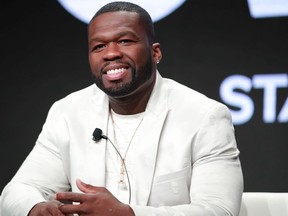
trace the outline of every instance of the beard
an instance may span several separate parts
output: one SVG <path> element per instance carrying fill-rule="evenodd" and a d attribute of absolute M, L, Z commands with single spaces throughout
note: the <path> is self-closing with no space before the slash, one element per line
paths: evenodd
<path fill-rule="evenodd" d="M 152 57 L 150 55 L 147 59 L 146 63 L 145 63 L 137 72 L 135 67 L 131 67 L 132 74 L 132 78 L 130 82 L 126 83 L 121 83 L 119 82 L 117 86 L 112 88 L 108 88 L 104 86 L 102 78 L 102 76 L 92 76 L 94 77 L 94 81 L 98 88 L 99 88 L 105 93 L 109 96 L 114 97 L 122 97 L 128 95 L 134 91 L 151 78 L 153 71 Z"/>

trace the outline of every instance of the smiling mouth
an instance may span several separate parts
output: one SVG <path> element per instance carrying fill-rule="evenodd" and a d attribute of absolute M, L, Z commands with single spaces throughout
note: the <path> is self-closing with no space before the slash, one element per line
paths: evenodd
<path fill-rule="evenodd" d="M 127 78 L 128 73 L 126 72 L 128 72 L 128 68 L 124 67 L 120 67 L 120 68 L 111 69 L 107 70 L 105 76 L 107 80 L 111 81 L 115 82 L 113 81 L 118 81 L 124 79 L 126 76 Z"/>
<path fill-rule="evenodd" d="M 125 72 L 127 69 L 125 68 L 120 68 L 116 69 L 109 70 L 105 73 L 108 75 L 114 75 Z"/>

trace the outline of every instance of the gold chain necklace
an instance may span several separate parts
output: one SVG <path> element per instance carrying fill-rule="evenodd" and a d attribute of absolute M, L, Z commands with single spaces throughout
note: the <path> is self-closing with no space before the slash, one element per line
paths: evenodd
<path fill-rule="evenodd" d="M 127 190 L 127 186 L 124 178 L 125 174 L 125 172 L 129 172 L 126 169 L 125 161 L 127 154 L 132 142 L 135 135 L 142 122 L 144 118 L 145 117 L 142 117 L 133 134 L 129 142 L 126 150 L 124 156 L 121 155 L 119 146 L 117 140 L 115 129 L 115 124 L 113 116 L 111 109 L 109 111 L 110 118 L 111 116 L 113 130 L 113 134 L 115 143 L 118 148 L 118 151 L 120 155 L 120 172 L 118 184 L 120 189 L 124 189 Z"/>

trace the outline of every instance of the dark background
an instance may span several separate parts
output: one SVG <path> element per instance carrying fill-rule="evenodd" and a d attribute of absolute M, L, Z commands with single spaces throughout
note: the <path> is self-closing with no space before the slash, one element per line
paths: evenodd
<path fill-rule="evenodd" d="M 88 62 L 87 39 L 87 25 L 73 17 L 56 1 L 40 1 L 36 3 L 24 1 L 3 3 L 0 10 L 1 22 L 0 38 L 1 44 L 1 95 L 0 166 L 1 173 L 0 182 L 0 191 L 8 183 L 32 148 L 40 132 L 48 111 L 53 102 L 74 91 L 92 84 Z M 251 78 L 255 74 L 288 73 L 288 17 L 253 19 L 250 15 L 246 0 L 210 0 L 188 0 L 177 10 L 167 17 L 155 23 L 157 39 L 162 45 L 163 58 L 159 66 L 159 71 L 163 76 L 172 78 L 219 101 L 219 87 L 223 80 L 232 74 L 239 74 Z M 252 89 L 247 95 L 252 98 L 255 104 L 255 111 L 250 121 L 241 125 L 235 125 L 237 140 L 243 169 L 246 192 L 258 191 L 277 192 L 288 192 L 288 144 L 287 140 L 288 122 L 284 123 L 275 122 L 267 124 L 263 122 L 262 116 L 263 102 L 263 89 Z M 279 112 L 287 97 L 288 87 L 277 90 L 277 112 Z"/>

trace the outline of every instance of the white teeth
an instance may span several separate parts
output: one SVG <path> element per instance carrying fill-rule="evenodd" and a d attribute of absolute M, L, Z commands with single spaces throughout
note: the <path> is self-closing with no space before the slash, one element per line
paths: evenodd
<path fill-rule="evenodd" d="M 107 71 L 107 74 L 115 74 L 124 72 L 126 69 L 124 68 L 118 68 L 120 69 L 116 69 Z"/>

